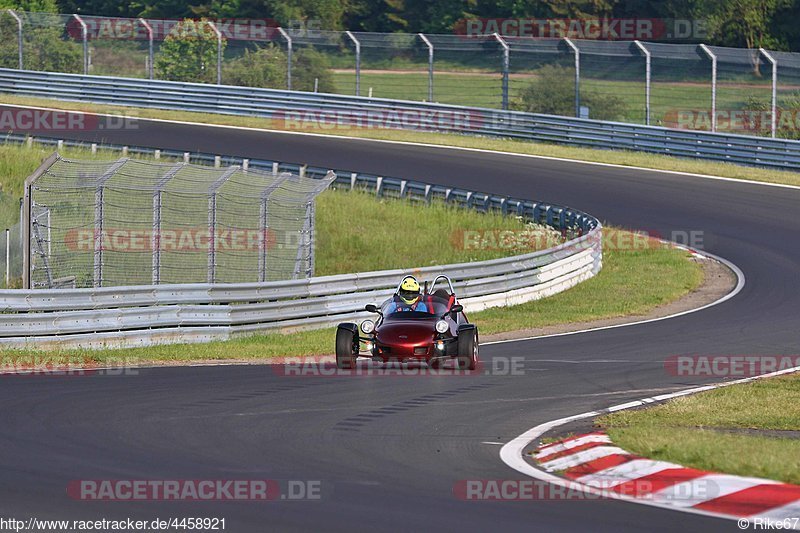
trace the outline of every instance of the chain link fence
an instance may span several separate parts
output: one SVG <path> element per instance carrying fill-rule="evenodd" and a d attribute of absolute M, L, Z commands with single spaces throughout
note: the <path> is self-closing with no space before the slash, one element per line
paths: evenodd
<path fill-rule="evenodd" d="M 116 161 L 73 161 L 54 155 L 34 174 L 27 192 L 30 204 L 30 282 L 31 288 L 98 287 L 177 283 L 238 283 L 298 279 L 314 275 L 314 199 L 335 179 L 331 173 L 323 179 L 313 179 L 287 173 L 267 173 L 235 167 L 212 168 L 183 163 L 155 163 L 122 158 Z"/>
<path fill-rule="evenodd" d="M 797 111 L 800 107 L 800 54 L 659 42 L 585 40 L 454 34 L 448 35 L 327 31 L 305 27 L 285 29 L 268 20 L 223 20 L 173 21 L 30 13 L 1 10 L 0 21 L 0 67 L 204 82 L 497 108 L 688 129 L 800 138 Z"/>

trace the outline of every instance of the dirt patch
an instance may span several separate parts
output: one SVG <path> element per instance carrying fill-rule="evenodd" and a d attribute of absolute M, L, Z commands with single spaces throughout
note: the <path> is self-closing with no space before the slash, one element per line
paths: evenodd
<path fill-rule="evenodd" d="M 690 260 L 698 262 L 702 266 L 703 280 L 697 289 L 679 299 L 655 308 L 646 314 L 629 316 L 623 316 L 598 320 L 555 325 L 537 328 L 486 335 L 481 335 L 481 342 L 488 342 L 524 338 L 556 334 L 599 328 L 644 320 L 660 318 L 702 307 L 719 299 L 732 291 L 737 283 L 736 275 L 725 265 L 715 260 L 701 257 L 694 257 Z"/>

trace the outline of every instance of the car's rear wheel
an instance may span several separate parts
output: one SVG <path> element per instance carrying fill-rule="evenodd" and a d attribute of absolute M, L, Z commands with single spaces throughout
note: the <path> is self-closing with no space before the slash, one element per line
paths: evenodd
<path fill-rule="evenodd" d="M 479 350 L 477 332 L 475 329 L 467 329 L 469 330 L 460 331 L 458 335 L 458 353 L 457 360 L 458 368 L 462 369 L 475 370 L 477 366 Z"/>
<path fill-rule="evenodd" d="M 336 360 L 337 368 L 342 369 L 351 369 L 355 367 L 356 363 L 356 350 L 355 346 L 358 341 L 354 332 L 348 329 L 341 327 L 337 329 L 336 338 Z"/>

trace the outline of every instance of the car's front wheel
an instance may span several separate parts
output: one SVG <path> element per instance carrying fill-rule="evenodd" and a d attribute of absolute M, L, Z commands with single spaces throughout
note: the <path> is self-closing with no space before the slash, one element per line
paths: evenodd
<path fill-rule="evenodd" d="M 338 369 L 351 369 L 355 367 L 357 355 L 356 348 L 358 342 L 357 333 L 350 328 L 341 326 L 337 328 L 336 339 L 336 364 Z"/>
<path fill-rule="evenodd" d="M 464 369 L 475 370 L 478 362 L 479 348 L 477 330 L 472 328 L 459 331 L 458 336 L 458 349 L 457 364 L 460 369 Z"/>

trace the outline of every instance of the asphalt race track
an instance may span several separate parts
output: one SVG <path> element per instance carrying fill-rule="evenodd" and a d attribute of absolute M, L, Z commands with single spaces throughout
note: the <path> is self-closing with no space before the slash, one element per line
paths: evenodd
<path fill-rule="evenodd" d="M 736 298 L 701 312 L 654 323 L 581 334 L 483 346 L 481 355 L 487 369 L 515 357 L 524 358 L 525 375 L 427 376 L 285 377 L 271 367 L 243 366 L 142 369 L 136 375 L 65 377 L 0 376 L 0 516 L 64 519 L 115 518 L 224 517 L 229 531 L 311 530 L 572 531 L 736 531 L 735 522 L 613 501 L 476 502 L 456 499 L 452 489 L 460 480 L 525 479 L 499 460 L 499 445 L 542 422 L 702 383 L 702 379 L 671 376 L 664 368 L 664 359 L 674 354 L 797 354 L 800 262 L 796 225 L 800 219 L 800 190 L 533 158 L 331 138 L 140 121 L 137 130 L 62 133 L 61 137 L 306 163 L 402 177 L 576 206 L 612 224 L 662 233 L 703 231 L 704 248 L 737 264 L 746 275 L 746 286 Z M 230 502 L 89 502 L 72 500 L 65 492 L 71 479 L 246 479 L 319 480 L 322 496 L 318 501 Z"/>

